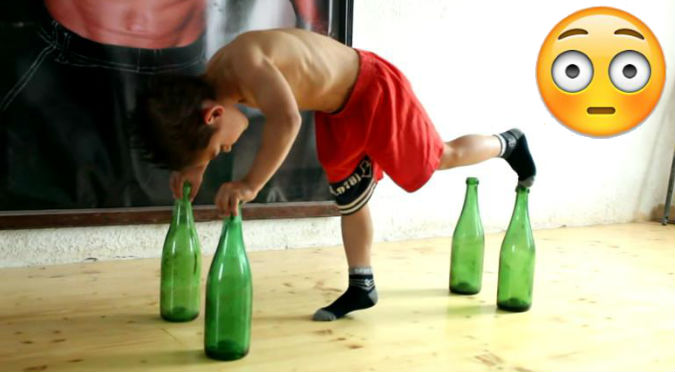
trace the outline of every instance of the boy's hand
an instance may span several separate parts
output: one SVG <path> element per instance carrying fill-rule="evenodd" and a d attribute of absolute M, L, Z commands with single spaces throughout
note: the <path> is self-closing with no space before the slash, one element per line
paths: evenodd
<path fill-rule="evenodd" d="M 220 217 L 232 215 L 237 216 L 237 207 L 240 202 L 247 202 L 253 200 L 257 195 L 258 191 L 246 182 L 244 181 L 236 181 L 222 184 L 219 189 L 215 198 L 215 203 L 219 213 Z"/>
<path fill-rule="evenodd" d="M 175 171 L 171 173 L 170 182 L 170 187 L 173 193 L 173 197 L 176 199 L 182 198 L 183 190 L 183 183 L 186 181 L 190 182 L 191 186 L 191 192 L 188 199 L 192 202 L 198 191 L 202 182 L 204 173 L 206 169 L 206 166 L 194 166 L 196 167 L 187 168 L 180 171 Z"/>

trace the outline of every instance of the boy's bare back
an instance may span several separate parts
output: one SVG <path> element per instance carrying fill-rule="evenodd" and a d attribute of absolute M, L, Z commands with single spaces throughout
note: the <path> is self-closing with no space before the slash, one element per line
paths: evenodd
<path fill-rule="evenodd" d="M 297 105 L 297 109 L 330 112 L 338 110 L 346 99 L 358 75 L 359 57 L 355 50 L 326 36 L 298 29 L 275 29 L 277 30 L 254 31 L 243 34 L 221 49 L 210 59 L 205 77 L 215 85 L 219 98 L 227 98 L 252 107 L 259 107 L 256 91 L 262 89 L 268 80 L 255 78 L 254 74 L 262 70 L 277 70 L 288 84 Z"/>

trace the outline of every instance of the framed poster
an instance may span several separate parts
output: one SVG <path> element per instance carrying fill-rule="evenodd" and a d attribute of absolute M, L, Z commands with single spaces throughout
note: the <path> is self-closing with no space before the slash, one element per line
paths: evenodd
<path fill-rule="evenodd" d="M 131 144 L 130 133 L 133 118 L 137 99 L 152 76 L 159 74 L 201 74 L 210 55 L 241 33 L 258 29 L 299 27 L 326 34 L 347 44 L 351 42 L 352 1 L 342 0 L 30 0 L 17 3 L 3 2 L 0 6 L 0 39 L 5 47 L 0 68 L 0 228 L 157 222 L 168 221 L 173 200 L 168 185 L 169 171 L 149 164 Z M 243 213 L 251 218 L 334 215 L 326 180 L 316 158 L 314 139 L 313 113 L 304 111 L 302 129 L 287 159 L 275 175 Z M 244 109 L 251 124 L 231 153 L 221 155 L 210 164 L 195 203 L 196 219 L 201 220 L 215 218 L 215 212 L 210 205 L 220 184 L 242 176 L 248 169 L 258 148 L 264 118 L 257 110 Z"/>

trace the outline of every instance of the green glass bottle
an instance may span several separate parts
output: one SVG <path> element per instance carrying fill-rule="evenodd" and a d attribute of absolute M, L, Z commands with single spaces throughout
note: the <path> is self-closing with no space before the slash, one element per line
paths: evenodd
<path fill-rule="evenodd" d="M 252 306 L 252 287 L 250 267 L 243 242 L 241 212 L 237 216 L 227 217 L 224 221 L 219 243 L 210 268 L 207 280 L 206 291 L 205 325 L 204 340 L 206 356 L 220 360 L 235 360 L 243 357 L 248 353 L 250 342 Z"/>
<path fill-rule="evenodd" d="M 449 284 L 451 292 L 461 294 L 477 294 L 481 289 L 483 268 L 484 246 L 484 232 L 479 213 L 477 189 L 479 182 L 477 178 L 471 177 L 466 179 L 467 186 L 464 204 L 453 234 Z"/>
<path fill-rule="evenodd" d="M 186 182 L 183 186 L 183 197 L 175 201 L 173 211 L 172 220 L 164 242 L 161 263 L 160 298 L 160 314 L 163 319 L 174 322 L 181 322 L 193 320 L 199 315 L 200 305 L 201 251 L 200 245 L 194 222 L 191 204 L 188 197 L 190 193 L 191 185 Z"/>
<path fill-rule="evenodd" d="M 519 185 L 516 190 L 517 195 L 513 214 L 501 247 L 499 266 L 498 283 L 497 304 L 500 309 L 517 312 L 526 311 L 531 307 L 532 299 L 535 258 L 535 245 L 529 220 L 528 205 L 528 199 L 529 189 Z"/>

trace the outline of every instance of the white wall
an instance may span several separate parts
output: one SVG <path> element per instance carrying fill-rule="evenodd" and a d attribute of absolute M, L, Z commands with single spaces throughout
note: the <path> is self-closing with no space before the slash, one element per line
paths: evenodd
<path fill-rule="evenodd" d="M 645 218 L 655 206 L 664 202 L 670 162 L 675 144 L 675 87 L 673 78 L 675 34 L 675 4 L 671 1 L 639 1 L 624 0 L 601 3 L 582 0 L 550 1 L 368 0 L 356 0 L 353 46 L 374 51 L 397 65 L 407 76 L 443 137 L 449 139 L 468 133 L 495 133 L 516 126 L 526 131 L 538 168 L 538 177 L 530 196 L 530 212 L 534 228 L 626 222 Z M 575 10 L 598 5 L 614 6 L 634 14 L 650 27 L 661 43 L 667 62 L 667 80 L 660 103 L 644 124 L 624 135 L 607 139 L 593 139 L 579 135 L 558 124 L 548 112 L 539 95 L 535 79 L 536 58 L 543 39 L 557 22 Z M 378 241 L 450 235 L 460 211 L 467 175 L 480 178 L 479 195 L 483 223 L 488 232 L 506 228 L 513 205 L 515 176 L 502 159 L 495 159 L 480 165 L 436 174 L 423 189 L 408 195 L 387 179 L 380 184 L 371 202 Z M 89 257 L 104 259 L 160 256 L 166 225 L 8 231 L 0 231 L 0 267 L 81 261 Z M 245 223 L 246 243 L 250 250 L 295 248 L 341 244 L 338 217 L 294 220 L 250 221 Z M 213 222 L 198 224 L 204 252 L 211 253 L 215 248 L 221 224 Z"/>
<path fill-rule="evenodd" d="M 624 222 L 646 214 L 658 203 L 663 203 L 675 136 L 673 68 L 675 25 L 673 1 L 613 1 L 609 4 L 595 1 L 515 1 L 505 2 L 388 0 L 384 1 L 357 1 L 354 44 L 358 47 L 374 50 L 400 67 L 408 76 L 443 137 L 448 138 L 471 132 L 492 133 L 516 126 L 526 131 L 538 168 L 537 182 L 531 193 L 531 213 L 535 227 Z M 642 19 L 652 30 L 660 41 L 666 57 L 667 79 L 662 100 L 648 120 L 638 128 L 622 136 L 606 139 L 593 139 L 576 134 L 559 124 L 548 112 L 540 97 L 535 80 L 536 58 L 543 40 L 554 25 L 567 15 L 577 10 L 596 5 L 610 5 L 627 11 Z M 481 165 L 438 174 L 426 188 L 412 196 L 402 197 L 389 182 L 381 186 L 375 200 L 378 219 L 401 220 L 395 211 L 404 211 L 407 219 L 422 226 L 425 232 L 436 230 L 439 234 L 451 225 L 462 197 L 462 181 L 465 176 L 476 175 L 482 180 L 479 189 L 483 222 L 489 230 L 505 228 L 513 202 L 513 175 L 502 160 L 494 160 Z M 397 196 L 396 204 L 384 202 Z"/>

